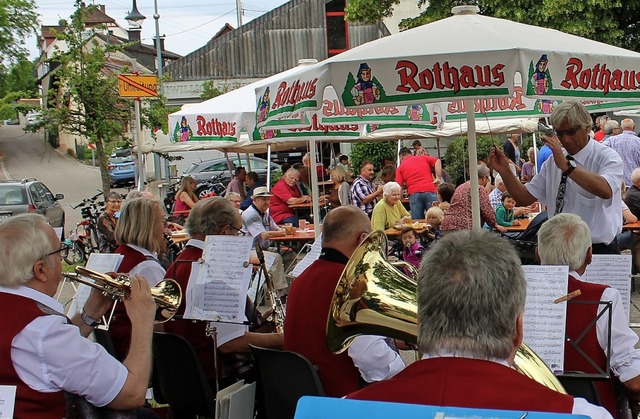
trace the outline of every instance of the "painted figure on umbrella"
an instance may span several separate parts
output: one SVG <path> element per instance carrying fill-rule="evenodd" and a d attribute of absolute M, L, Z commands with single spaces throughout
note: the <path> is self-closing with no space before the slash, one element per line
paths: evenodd
<path fill-rule="evenodd" d="M 537 62 L 531 80 L 536 95 L 543 95 L 548 92 L 550 85 L 550 75 L 547 67 L 548 65 L 548 61 L 547 54 L 542 54 L 540 58 Z M 539 111 L 545 114 L 550 114 L 552 111 L 553 101 L 544 99 L 538 100 L 538 107 Z"/>
<path fill-rule="evenodd" d="M 372 71 L 367 63 L 361 63 L 357 75 L 357 81 L 351 92 L 353 100 L 355 105 L 372 104 L 380 99 L 380 91 L 377 85 L 373 82 Z"/>
<path fill-rule="evenodd" d="M 268 86 L 263 95 L 258 108 L 258 113 L 257 122 L 259 123 L 265 121 L 268 115 L 270 104 L 270 90 Z"/>
<path fill-rule="evenodd" d="M 185 116 L 182 116 L 179 131 L 179 141 L 182 142 L 186 142 L 192 137 L 193 133 L 191 129 Z"/>

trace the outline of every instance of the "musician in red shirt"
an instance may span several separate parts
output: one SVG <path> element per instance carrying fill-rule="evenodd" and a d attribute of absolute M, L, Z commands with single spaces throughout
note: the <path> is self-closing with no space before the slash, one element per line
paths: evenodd
<path fill-rule="evenodd" d="M 465 231 L 452 232 L 438 241 L 426 254 L 422 261 L 418 278 L 418 346 L 424 357 L 390 379 L 373 384 L 348 396 L 354 399 L 459 407 L 583 414 L 593 418 L 611 418 L 604 408 L 591 405 L 584 400 L 556 392 L 510 368 L 523 338 L 523 316 L 526 292 L 526 281 L 517 255 L 512 245 L 506 240 L 486 231 Z"/>

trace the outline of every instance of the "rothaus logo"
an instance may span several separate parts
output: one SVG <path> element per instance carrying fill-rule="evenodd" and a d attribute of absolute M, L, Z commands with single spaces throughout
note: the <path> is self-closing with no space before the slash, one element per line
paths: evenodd
<path fill-rule="evenodd" d="M 330 132 L 356 132 L 360 129 L 358 124 L 337 124 L 325 125 L 320 122 L 317 114 L 313 114 L 311 120 L 311 125 L 301 128 L 293 128 L 289 131 L 296 132 L 322 132 L 326 134 Z"/>
<path fill-rule="evenodd" d="M 236 127 L 237 123 L 235 122 L 221 121 L 216 118 L 212 118 L 209 122 L 203 116 L 199 115 L 196 120 L 197 124 L 197 136 L 210 136 L 229 137 L 236 136 L 237 132 Z"/>
<path fill-rule="evenodd" d="M 395 69 L 400 77 L 400 82 L 396 88 L 397 92 L 408 93 L 412 91 L 417 92 L 424 90 L 430 91 L 435 90 L 451 90 L 456 93 L 462 89 L 466 89 L 480 87 L 496 87 L 501 86 L 505 83 L 505 79 L 503 71 L 504 64 L 486 65 L 479 65 L 471 66 L 465 65 L 458 67 L 452 66 L 447 62 L 442 63 L 436 62 L 432 67 L 422 70 L 413 62 L 406 60 L 401 60 L 397 62 Z"/>
<path fill-rule="evenodd" d="M 584 68 L 583 62 L 577 58 L 571 58 L 567 61 L 566 68 L 566 73 L 564 79 L 560 84 L 564 89 L 584 89 L 599 90 L 606 94 L 612 91 L 632 91 L 640 89 L 640 72 L 629 70 L 609 69 L 606 64 L 596 64 L 590 68 Z"/>
<path fill-rule="evenodd" d="M 400 113 L 400 110 L 395 106 L 379 106 L 379 107 L 351 109 L 344 106 L 337 100 L 324 100 L 322 112 L 325 117 L 353 116 L 361 119 L 366 116 L 385 115 L 393 116 Z"/>
<path fill-rule="evenodd" d="M 522 88 L 516 86 L 513 96 L 504 98 L 495 98 L 477 99 L 473 100 L 474 106 L 474 113 L 486 114 L 490 112 L 521 110 L 527 108 L 523 100 L 523 95 Z M 457 100 L 455 101 L 450 101 L 447 107 L 448 114 L 457 114 L 466 112 L 466 104 L 464 100 Z"/>
<path fill-rule="evenodd" d="M 278 87 L 275 100 L 271 107 L 274 110 L 287 105 L 294 105 L 306 99 L 312 99 L 316 93 L 316 85 L 318 81 L 318 77 L 309 81 L 304 81 L 296 80 L 290 85 L 283 81 Z"/>

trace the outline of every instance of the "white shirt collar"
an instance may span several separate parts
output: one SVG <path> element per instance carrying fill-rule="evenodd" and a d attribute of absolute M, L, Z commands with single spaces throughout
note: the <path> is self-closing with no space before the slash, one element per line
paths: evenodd
<path fill-rule="evenodd" d="M 585 147 L 580 150 L 575 154 L 573 156 L 574 160 L 579 163 L 583 165 L 589 155 L 590 156 L 596 143 L 598 143 L 594 140 L 589 140 L 585 146 Z"/>
<path fill-rule="evenodd" d="M 459 358 L 463 358 L 483 360 L 493 362 L 509 367 L 508 361 L 504 359 L 492 358 L 488 358 L 479 357 L 474 354 L 470 352 L 464 351 L 452 351 L 442 350 L 435 353 L 424 353 L 421 359 L 439 358 L 448 357 Z"/>
<path fill-rule="evenodd" d="M 40 303 L 58 312 L 59 313 L 64 314 L 64 309 L 62 304 L 50 296 L 43 293 L 32 288 L 24 286 L 20 286 L 15 288 L 12 288 L 0 286 L 0 292 L 16 295 L 28 298 Z"/>
<path fill-rule="evenodd" d="M 205 245 L 205 241 L 193 238 L 192 238 L 187 242 L 187 246 L 191 246 L 204 250 Z"/>
<path fill-rule="evenodd" d="M 139 246 L 137 246 L 132 244 L 128 244 L 126 245 L 137 251 L 141 253 L 145 256 L 150 256 L 156 259 L 157 259 L 157 253 L 153 252 L 151 252 L 148 250 Z"/>

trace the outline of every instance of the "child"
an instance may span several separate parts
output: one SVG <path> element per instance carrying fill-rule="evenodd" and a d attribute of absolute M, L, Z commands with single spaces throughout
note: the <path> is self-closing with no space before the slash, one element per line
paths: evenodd
<path fill-rule="evenodd" d="M 496 208 L 496 221 L 498 225 L 507 227 L 520 225 L 520 222 L 518 220 L 514 220 L 514 208 L 516 204 L 515 200 L 511 196 L 508 192 L 504 192 L 502 196 L 502 204 Z"/>
<path fill-rule="evenodd" d="M 421 259 L 424 252 L 424 247 L 417 241 L 417 234 L 414 228 L 410 227 L 404 227 L 401 234 L 401 238 L 403 246 L 402 257 L 403 260 L 413 265 L 417 270 L 419 267 Z M 409 276 L 413 276 L 409 270 L 403 267 L 404 272 Z"/>
<path fill-rule="evenodd" d="M 449 208 L 451 199 L 454 193 L 456 188 L 454 184 L 448 183 L 443 183 L 438 186 L 437 193 L 437 197 L 439 202 L 439 206 L 445 213 Z"/>
<path fill-rule="evenodd" d="M 441 238 L 442 234 L 440 230 L 440 225 L 444 217 L 444 211 L 439 207 L 432 207 L 427 210 L 426 215 L 426 221 L 430 226 L 429 230 L 427 233 L 427 237 L 430 242 L 435 241 Z"/>

